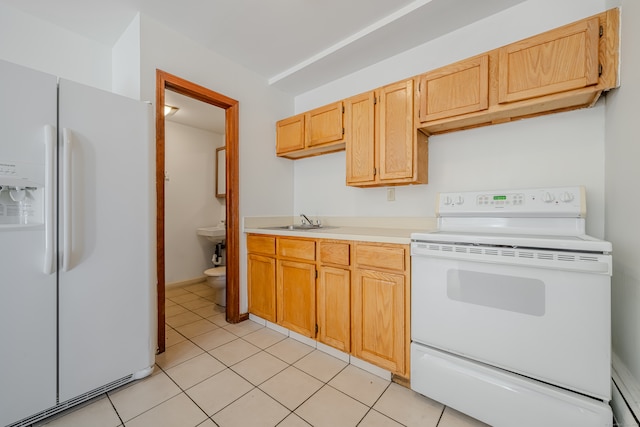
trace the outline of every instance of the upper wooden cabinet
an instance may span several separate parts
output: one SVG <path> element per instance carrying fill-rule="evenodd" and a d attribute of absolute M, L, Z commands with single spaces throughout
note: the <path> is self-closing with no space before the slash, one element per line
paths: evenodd
<path fill-rule="evenodd" d="M 348 141 L 348 149 L 346 149 L 346 168 L 347 184 L 355 186 L 375 182 L 376 165 L 375 144 L 375 106 L 376 100 L 375 93 L 371 91 L 345 100 L 345 134 Z"/>
<path fill-rule="evenodd" d="M 307 157 L 345 149 L 343 137 L 344 129 L 343 121 L 344 111 L 342 100 L 329 105 L 312 110 L 308 112 L 284 119 L 276 123 L 276 152 L 278 156 L 294 159 Z"/>
<path fill-rule="evenodd" d="M 612 9 L 603 13 L 523 40 L 420 76 L 418 92 L 419 128 L 428 135 L 504 122 L 516 119 L 592 106 L 603 92 L 618 86 L 619 28 L 619 9 Z"/>
<path fill-rule="evenodd" d="M 345 100 L 345 131 L 347 172 L 346 177 L 347 185 L 364 187 L 405 184 L 419 184 L 427 182 L 427 139 L 415 131 L 414 120 L 414 83 L 411 79 L 383 87 L 375 91 L 359 95 Z"/>
<path fill-rule="evenodd" d="M 305 114 L 301 114 L 284 119 L 276 123 L 276 153 L 283 156 L 289 153 L 297 152 L 304 149 L 305 145 Z"/>
<path fill-rule="evenodd" d="M 343 121 L 344 109 L 342 101 L 316 109 L 309 112 L 305 113 L 306 127 L 306 146 L 312 147 L 343 140 L 344 126 Z"/>
<path fill-rule="evenodd" d="M 594 17 L 503 47 L 499 51 L 498 101 L 502 103 L 522 100 L 585 87 L 597 84 L 599 75 L 598 48 L 600 26 L 598 17 Z"/>
<path fill-rule="evenodd" d="M 461 61 L 428 73 L 420 77 L 419 84 L 421 94 L 420 101 L 420 118 L 422 122 L 435 120 L 487 109 L 489 104 L 489 55 L 483 55 Z"/>

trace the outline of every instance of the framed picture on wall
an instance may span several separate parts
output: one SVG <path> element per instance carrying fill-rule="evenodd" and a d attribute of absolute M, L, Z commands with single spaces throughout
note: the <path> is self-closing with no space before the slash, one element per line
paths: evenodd
<path fill-rule="evenodd" d="M 215 184 L 216 192 L 215 196 L 219 198 L 224 198 L 226 195 L 226 151 L 225 147 L 220 147 L 216 149 L 216 175 Z"/>

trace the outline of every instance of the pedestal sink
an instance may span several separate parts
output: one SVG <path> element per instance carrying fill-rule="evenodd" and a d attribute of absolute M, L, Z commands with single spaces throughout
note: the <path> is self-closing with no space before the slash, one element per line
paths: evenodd
<path fill-rule="evenodd" d="M 218 242 L 224 240 L 226 237 L 226 227 L 223 223 L 215 226 L 203 227 L 197 228 L 197 234 L 204 237 L 213 242 Z"/>

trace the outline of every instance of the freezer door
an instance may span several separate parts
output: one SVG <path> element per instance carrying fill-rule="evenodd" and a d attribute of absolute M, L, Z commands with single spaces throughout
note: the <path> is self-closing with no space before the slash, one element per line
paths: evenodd
<path fill-rule="evenodd" d="M 44 272 L 45 245 L 44 206 L 40 203 L 31 205 L 33 221 L 22 222 L 15 216 L 17 207 L 6 187 L 0 193 L 0 323 L 0 425 L 4 426 L 54 406 L 56 402 L 56 274 L 52 271 Z M 34 184 L 44 186 L 45 154 L 45 126 L 56 126 L 56 77 L 0 60 L 0 127 L 2 134 L 0 145 L 0 187 L 12 180 L 26 179 Z M 43 198 L 44 187 L 32 192 L 31 196 Z M 49 226 L 53 226 L 51 216 Z M 52 193 L 56 189 L 48 188 Z"/>
<path fill-rule="evenodd" d="M 153 311 L 155 306 L 154 221 L 153 144 L 151 138 L 151 108 L 148 104 L 61 79 L 59 85 L 59 135 L 61 166 L 60 212 L 59 347 L 59 398 L 61 402 L 125 377 L 153 365 L 155 349 Z"/>

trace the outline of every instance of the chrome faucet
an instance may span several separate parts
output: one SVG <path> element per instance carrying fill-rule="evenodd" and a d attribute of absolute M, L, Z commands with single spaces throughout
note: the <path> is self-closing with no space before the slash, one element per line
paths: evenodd
<path fill-rule="evenodd" d="M 302 216 L 302 220 L 303 226 L 305 221 L 305 219 L 309 226 L 313 226 L 313 222 L 304 214 L 300 214 L 301 218 Z"/>

